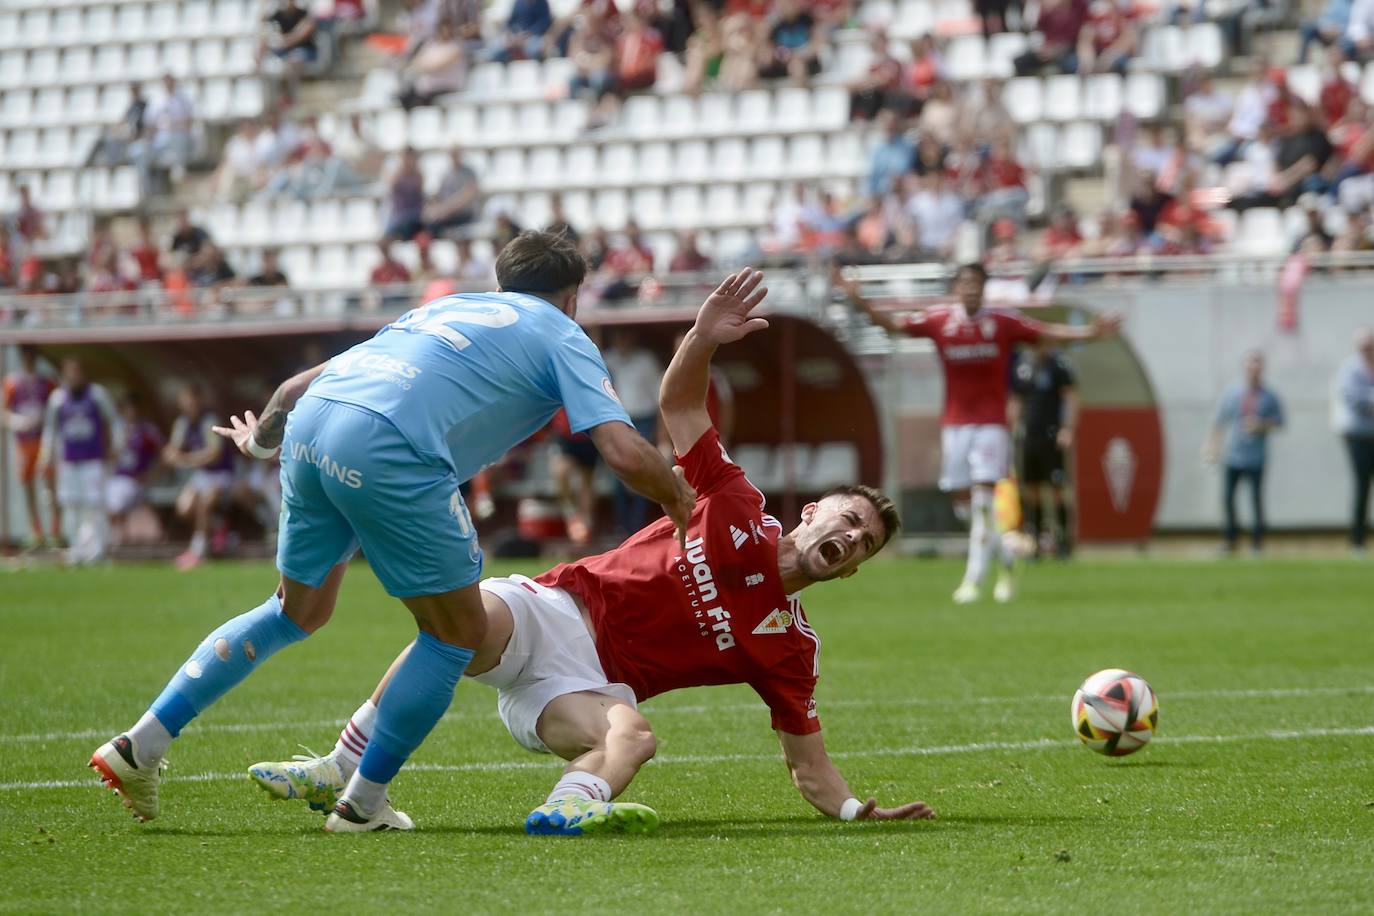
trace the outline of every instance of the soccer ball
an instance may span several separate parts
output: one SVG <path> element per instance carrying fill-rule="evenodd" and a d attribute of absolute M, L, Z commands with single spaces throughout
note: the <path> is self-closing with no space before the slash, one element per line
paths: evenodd
<path fill-rule="evenodd" d="M 1149 742 L 1158 725 L 1158 703 L 1156 695 L 1148 683 L 1140 676 L 1126 670 L 1113 668 L 1100 671 L 1087 678 L 1074 695 L 1071 708 L 1072 724 L 1079 739 L 1092 750 L 1108 756 L 1124 756 L 1135 752 Z"/>

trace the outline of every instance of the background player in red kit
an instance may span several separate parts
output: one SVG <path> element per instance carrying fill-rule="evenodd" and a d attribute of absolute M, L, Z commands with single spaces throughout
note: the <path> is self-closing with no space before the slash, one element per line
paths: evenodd
<path fill-rule="evenodd" d="M 1007 409 L 1013 346 L 1044 341 L 1060 343 L 1091 340 L 1115 334 L 1121 323 L 1118 315 L 1098 316 L 1090 326 L 1076 326 L 1037 322 L 1013 311 L 985 308 L 982 298 L 988 271 L 979 263 L 960 266 L 953 285 L 957 303 L 936 305 L 904 316 L 879 310 L 858 293 L 857 283 L 840 275 L 839 282 L 853 303 L 877 324 L 891 332 L 932 339 L 941 361 L 945 378 L 945 405 L 941 420 L 942 467 L 940 488 L 953 496 L 957 514 L 970 520 L 968 560 L 963 580 L 953 596 L 957 604 L 977 601 L 987 572 L 997 558 L 1004 560 L 993 596 L 1000 602 L 1014 597 L 1009 556 L 1004 556 L 993 506 L 994 487 L 1008 472 L 1010 440 L 1007 428 Z"/>
<path fill-rule="evenodd" d="M 763 498 L 726 454 L 706 410 L 710 360 L 716 348 L 768 325 L 748 314 L 764 297 L 760 274 L 749 269 L 729 277 L 707 301 L 664 376 L 659 402 L 685 477 L 698 493 L 684 546 L 667 520 L 654 522 L 608 553 L 556 567 L 533 580 L 518 575 L 482 583 L 490 633 L 467 672 L 499 690 L 498 711 L 516 741 L 532 751 L 550 751 L 571 762 L 545 803 L 531 813 L 524 824 L 529 833 L 578 834 L 606 828 L 643 831 L 655 828 L 659 816 L 646 806 L 612 802 L 655 751 L 655 737 L 636 703 L 681 687 L 747 683 L 765 700 L 796 787 L 819 810 L 838 819 L 931 818 L 933 811 L 920 801 L 889 810 L 855 798 L 825 751 L 813 695 L 819 671 L 819 644 L 796 595 L 814 582 L 849 577 L 897 531 L 900 521 L 891 502 L 871 487 L 844 487 L 803 508 L 800 524 L 789 533 L 763 509 Z M 375 720 L 375 703 L 387 685 L 385 678 L 372 699 L 354 714 L 329 757 L 254 765 L 249 775 L 278 797 L 299 797 L 326 809 L 363 752 Z"/>

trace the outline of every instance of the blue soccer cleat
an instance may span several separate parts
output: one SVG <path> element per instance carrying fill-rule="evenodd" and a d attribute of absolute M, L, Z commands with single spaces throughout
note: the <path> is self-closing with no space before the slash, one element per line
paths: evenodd
<path fill-rule="evenodd" d="M 576 797 L 567 797 L 540 806 L 529 814 L 524 823 L 525 832 L 532 835 L 551 835 L 574 836 L 597 833 L 647 833 L 657 830 L 661 817 L 652 809 L 642 804 L 593 801 Z"/>

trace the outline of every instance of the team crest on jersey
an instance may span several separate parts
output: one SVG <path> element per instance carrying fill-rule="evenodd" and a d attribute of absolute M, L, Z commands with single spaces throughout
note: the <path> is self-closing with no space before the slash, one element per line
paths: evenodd
<path fill-rule="evenodd" d="M 610 379 L 604 376 L 601 384 L 605 392 L 618 403 L 621 401 Z"/>
<path fill-rule="evenodd" d="M 790 612 L 780 609 L 774 609 L 768 616 L 763 619 L 757 627 L 751 632 L 756 635 L 785 633 L 792 626 L 793 618 Z"/>

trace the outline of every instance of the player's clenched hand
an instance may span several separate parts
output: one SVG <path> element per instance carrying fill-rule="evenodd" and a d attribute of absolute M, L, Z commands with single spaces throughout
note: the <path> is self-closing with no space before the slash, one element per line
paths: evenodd
<path fill-rule="evenodd" d="M 856 820 L 901 820 L 932 819 L 936 817 L 935 811 L 925 803 L 921 801 L 914 802 L 895 808 L 884 808 L 878 807 L 876 798 L 870 797 L 856 815 Z"/>
<path fill-rule="evenodd" d="M 230 417 L 231 427 L 214 426 L 213 431 L 217 434 L 232 441 L 241 453 L 250 458 L 263 457 L 251 449 L 249 443 L 253 440 L 258 424 L 257 418 L 252 411 L 247 410 L 242 420 L 236 415 Z"/>
<path fill-rule="evenodd" d="M 665 514 L 673 523 L 677 531 L 677 537 L 681 547 L 686 550 L 687 529 L 696 501 L 697 493 L 686 480 L 681 466 L 674 466 L 672 470 L 675 484 L 675 497 L 671 502 L 662 504 Z"/>
<path fill-rule="evenodd" d="M 764 274 L 751 268 L 745 268 L 739 272 L 728 276 L 707 299 L 699 311 L 695 325 L 696 333 L 712 344 L 719 345 L 737 341 L 748 334 L 768 327 L 768 320 L 761 318 L 750 318 L 749 313 L 762 302 L 768 289 L 760 286 Z"/>

